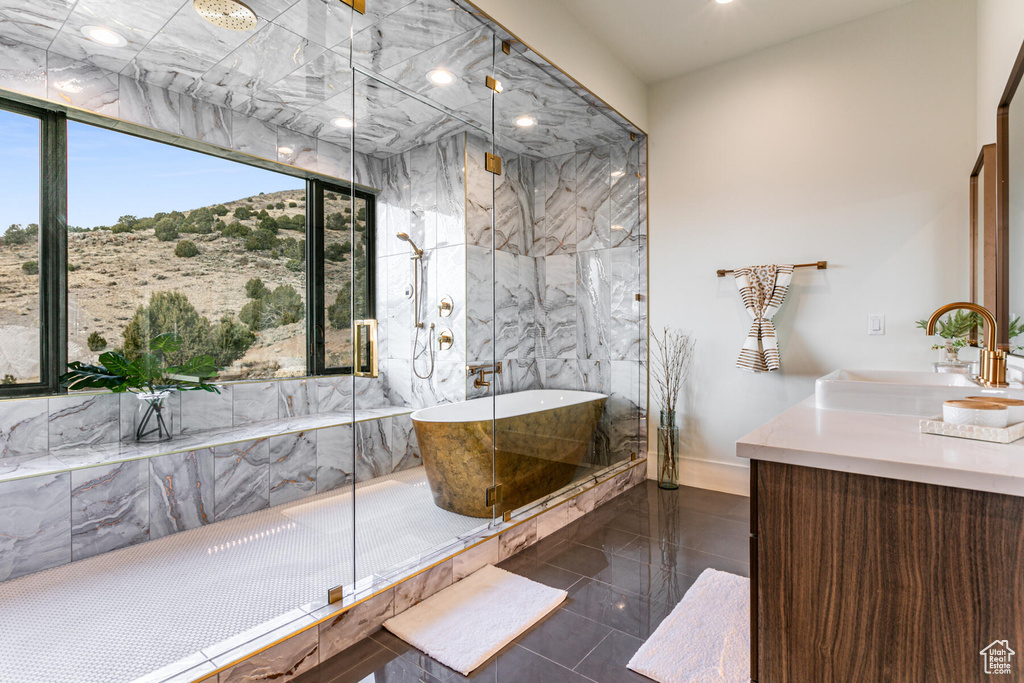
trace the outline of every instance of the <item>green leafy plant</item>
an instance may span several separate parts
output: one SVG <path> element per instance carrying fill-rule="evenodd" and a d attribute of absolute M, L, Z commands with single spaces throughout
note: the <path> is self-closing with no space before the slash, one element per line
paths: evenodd
<path fill-rule="evenodd" d="M 207 355 L 197 356 L 177 365 L 170 365 L 165 362 L 166 356 L 179 350 L 184 342 L 180 335 L 170 332 L 157 335 L 150 340 L 149 350 L 132 361 L 121 353 L 112 351 L 100 354 L 98 366 L 75 361 L 68 363 L 69 371 L 60 377 L 61 386 L 72 390 L 91 389 L 108 389 L 114 393 L 153 393 L 169 389 L 182 391 L 197 390 L 219 393 L 219 389 L 206 381 L 216 377 L 219 370 L 212 357 Z"/>
<path fill-rule="evenodd" d="M 946 344 L 934 344 L 932 349 L 941 349 L 950 346 L 957 351 L 969 344 L 969 337 L 973 331 L 981 329 L 983 322 L 981 317 L 977 312 L 959 310 L 939 320 L 935 332 L 941 337 L 947 340 Z M 928 320 L 920 320 L 916 322 L 918 328 L 927 330 Z"/>
<path fill-rule="evenodd" d="M 22 263 L 21 267 L 24 273 L 31 275 L 37 275 L 39 272 L 38 262 L 34 260 Z"/>
<path fill-rule="evenodd" d="M 938 321 L 936 332 L 939 336 L 947 340 L 945 344 L 936 344 L 931 347 L 936 350 L 949 346 L 958 351 L 968 345 L 971 332 L 975 331 L 976 344 L 983 347 L 984 343 L 983 335 L 984 323 L 982 318 L 978 313 L 965 311 L 958 311 Z M 1024 346 L 1012 344 L 1015 339 L 1024 334 L 1024 322 L 1019 315 L 1010 320 L 1008 331 L 1008 337 L 1014 351 L 1024 350 Z M 927 330 L 927 320 L 920 320 L 916 322 L 918 328 Z"/>
<path fill-rule="evenodd" d="M 206 381 L 217 377 L 219 369 L 210 355 L 196 356 L 179 365 L 171 365 L 166 362 L 166 355 L 177 353 L 184 341 L 178 334 L 168 332 L 151 338 L 148 351 L 132 361 L 117 351 L 100 354 L 98 366 L 77 361 L 68 362 L 68 372 L 60 377 L 61 386 L 72 390 L 91 389 L 107 389 L 114 393 L 130 392 L 143 395 L 147 408 L 136 428 L 135 437 L 140 440 L 155 433 L 161 438 L 170 438 L 170 432 L 165 417 L 164 392 L 171 390 L 184 391 L 197 390 L 220 393 L 218 388 Z"/>

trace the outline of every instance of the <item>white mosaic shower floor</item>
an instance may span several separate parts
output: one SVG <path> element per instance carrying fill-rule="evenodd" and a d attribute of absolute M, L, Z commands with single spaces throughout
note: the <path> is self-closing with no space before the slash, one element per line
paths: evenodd
<path fill-rule="evenodd" d="M 12 580 L 0 584 L 0 683 L 118 683 L 130 681 L 315 600 L 325 600 L 329 589 L 384 570 L 485 524 L 485 520 L 469 518 L 444 511 L 434 505 L 422 466 L 360 484 L 356 492 L 358 528 L 356 556 L 360 565 L 353 565 L 352 489 L 334 491 Z"/>

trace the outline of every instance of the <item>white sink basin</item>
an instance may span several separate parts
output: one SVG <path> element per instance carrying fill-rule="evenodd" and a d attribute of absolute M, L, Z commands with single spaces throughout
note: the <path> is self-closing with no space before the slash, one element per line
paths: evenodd
<path fill-rule="evenodd" d="M 1009 396 L 1024 399 L 1024 392 L 1019 387 L 1004 389 L 990 389 L 979 386 L 964 375 L 943 373 L 861 370 L 838 370 L 816 380 L 815 397 L 816 407 L 820 409 L 927 417 L 941 415 L 943 401 L 977 395 Z"/>

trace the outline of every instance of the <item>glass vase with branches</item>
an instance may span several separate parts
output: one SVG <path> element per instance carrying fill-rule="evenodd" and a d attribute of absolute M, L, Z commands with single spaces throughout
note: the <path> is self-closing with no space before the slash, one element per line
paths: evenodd
<path fill-rule="evenodd" d="M 660 336 L 656 333 L 651 335 L 653 343 L 652 373 L 661 407 L 660 421 L 658 431 L 658 476 L 659 488 L 678 489 L 678 427 L 676 421 L 677 408 L 680 394 L 691 370 L 696 339 L 691 335 L 665 326 Z"/>

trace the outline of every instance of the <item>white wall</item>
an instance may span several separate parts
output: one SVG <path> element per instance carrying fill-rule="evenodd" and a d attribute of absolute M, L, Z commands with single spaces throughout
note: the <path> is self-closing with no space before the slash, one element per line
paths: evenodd
<path fill-rule="evenodd" d="M 593 92 L 642 130 L 648 130 L 648 103 L 647 86 L 611 53 L 602 47 L 602 42 L 579 24 L 557 0 L 473 0 L 474 4 L 530 46 Z"/>
<path fill-rule="evenodd" d="M 996 142 L 995 120 L 997 107 L 1013 64 L 1024 40 L 1024 3 L 1019 0 L 977 0 L 977 147 Z"/>
<path fill-rule="evenodd" d="M 741 492 L 746 489 L 746 463 L 734 457 L 736 439 L 813 393 L 814 379 L 836 368 L 926 368 L 936 358 L 929 339 L 913 324 L 940 305 L 968 294 L 968 177 L 976 152 L 976 4 L 962 0 L 920 0 L 650 88 L 650 291 L 652 328 L 668 325 L 694 331 L 699 343 L 683 437 L 684 477 L 697 485 Z M 782 373 L 750 375 L 733 367 L 749 323 L 731 278 L 716 278 L 715 269 L 753 264 L 807 262 L 828 259 L 828 271 L 798 270 L 787 301 L 776 320 L 782 352 Z M 866 336 L 868 314 L 886 315 L 886 336 Z M 652 416 L 657 416 L 656 395 L 652 395 Z"/>

